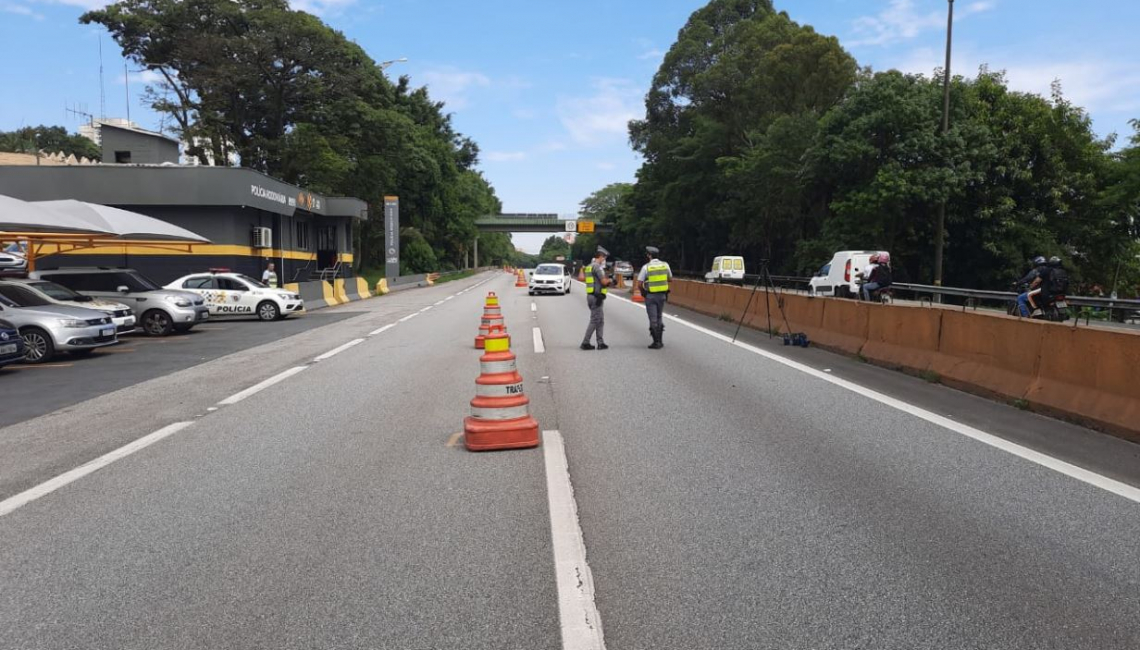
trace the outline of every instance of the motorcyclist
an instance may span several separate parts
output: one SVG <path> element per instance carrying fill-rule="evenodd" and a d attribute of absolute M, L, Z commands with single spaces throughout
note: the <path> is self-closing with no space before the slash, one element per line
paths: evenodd
<path fill-rule="evenodd" d="M 1049 274 L 1049 267 L 1046 258 L 1038 255 L 1033 261 L 1033 268 L 1022 278 L 1016 284 L 1019 290 L 1024 289 L 1017 297 L 1019 312 L 1022 317 L 1028 317 L 1038 309 L 1035 299 L 1040 293 L 1039 285 L 1043 282 L 1043 277 Z"/>
<path fill-rule="evenodd" d="M 1057 298 L 1066 294 L 1069 289 L 1069 279 L 1062 260 L 1058 256 L 1053 256 L 1047 261 L 1048 273 L 1042 276 L 1041 293 L 1042 305 L 1047 306 L 1056 302 Z"/>
<path fill-rule="evenodd" d="M 892 285 L 892 276 L 890 264 L 890 255 L 886 252 L 881 252 L 872 256 L 871 260 L 875 264 L 870 269 L 865 282 L 862 286 L 864 300 L 870 301 L 873 295 Z"/>

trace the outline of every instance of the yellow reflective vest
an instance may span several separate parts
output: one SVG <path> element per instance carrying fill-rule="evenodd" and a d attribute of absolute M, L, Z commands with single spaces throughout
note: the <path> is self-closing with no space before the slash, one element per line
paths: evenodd
<path fill-rule="evenodd" d="M 651 262 L 646 267 L 646 281 L 645 283 L 649 293 L 661 293 L 669 291 L 669 269 L 668 265 L 660 262 Z"/>

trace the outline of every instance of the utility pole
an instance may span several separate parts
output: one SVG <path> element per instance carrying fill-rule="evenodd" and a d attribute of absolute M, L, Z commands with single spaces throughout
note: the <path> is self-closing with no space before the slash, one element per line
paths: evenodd
<path fill-rule="evenodd" d="M 948 0 L 948 12 L 946 46 L 946 54 L 943 84 L 943 108 L 941 130 L 943 145 L 949 128 L 949 118 L 952 32 L 953 20 L 953 6 L 954 0 Z M 943 279 L 943 258 L 946 202 L 944 198 L 940 203 L 938 209 L 935 236 L 934 286 L 941 286 Z"/>

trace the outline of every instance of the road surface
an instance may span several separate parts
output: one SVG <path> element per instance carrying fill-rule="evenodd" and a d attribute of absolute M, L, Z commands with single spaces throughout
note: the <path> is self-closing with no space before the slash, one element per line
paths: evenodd
<path fill-rule="evenodd" d="M 0 429 L 0 648 L 488 649 L 1065 648 L 1140 648 L 1140 458 L 1134 445 L 820 351 L 774 347 L 753 331 L 737 346 L 720 338 L 731 326 L 670 308 L 663 352 L 650 351 L 644 310 L 615 294 L 606 304 L 608 351 L 577 350 L 587 317 L 580 283 L 569 296 L 529 297 L 504 273 L 491 274 L 356 304 L 350 317 L 162 375 Z M 472 343 L 487 290 L 498 292 L 533 412 L 545 434 L 542 448 L 469 454 L 458 438 L 479 369 Z"/>

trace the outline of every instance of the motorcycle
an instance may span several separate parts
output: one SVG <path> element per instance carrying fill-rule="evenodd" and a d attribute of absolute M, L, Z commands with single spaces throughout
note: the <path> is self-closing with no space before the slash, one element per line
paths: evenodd
<path fill-rule="evenodd" d="M 1039 302 L 1038 309 L 1029 315 L 1030 319 L 1054 322 L 1066 322 L 1071 316 L 1066 298 L 1063 294 L 1044 298 L 1044 302 Z M 1007 313 L 1012 316 L 1022 317 L 1016 297 L 1007 303 Z M 1019 285 L 1015 284 L 1012 289 L 1019 295 L 1026 292 L 1029 288 L 1024 284 Z"/>

